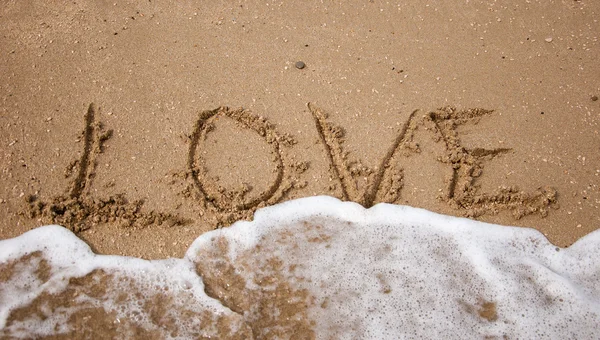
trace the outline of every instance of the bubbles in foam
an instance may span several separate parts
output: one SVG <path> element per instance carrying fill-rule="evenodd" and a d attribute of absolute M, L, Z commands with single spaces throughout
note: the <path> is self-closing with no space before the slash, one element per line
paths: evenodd
<path fill-rule="evenodd" d="M 354 339 L 502 337 L 517 338 L 597 338 L 596 326 L 600 320 L 600 232 L 591 233 L 568 249 L 555 248 L 536 230 L 500 226 L 440 215 L 414 208 L 381 204 L 367 210 L 357 205 L 326 197 L 314 197 L 292 201 L 258 211 L 253 222 L 244 222 L 199 236 L 183 259 L 151 261 L 123 257 L 94 255 L 86 245 L 66 230 L 57 226 L 42 227 L 17 238 L 0 242 L 0 336 L 32 336 L 56 334 L 119 334 L 125 337 L 193 338 L 203 336 L 227 338 L 286 338 L 293 337 Z"/>
<path fill-rule="evenodd" d="M 31 337 L 60 334 L 71 334 L 75 337 L 87 334 L 131 338 L 150 337 L 183 339 L 216 336 L 230 329 L 243 330 L 243 322 L 240 317 L 205 295 L 202 283 L 189 262 L 180 260 L 147 261 L 133 258 L 94 255 L 85 244 L 64 228 L 53 225 L 36 229 L 17 238 L 0 242 L 0 270 L 3 274 L 0 283 L 0 336 Z M 16 295 L 24 284 L 29 284 L 28 294 Z M 185 291 L 181 289 L 182 281 L 190 285 Z M 42 273 L 43 266 L 49 268 L 46 273 Z M 37 274 L 38 279 L 30 279 Z M 219 330 L 216 324 L 222 324 Z"/>
<path fill-rule="evenodd" d="M 188 253 L 188 258 L 198 263 L 212 257 L 222 258 L 223 253 L 241 277 L 247 278 L 246 292 L 258 300 L 269 298 L 268 294 L 260 294 L 255 282 L 281 276 L 297 292 L 307 292 L 306 308 L 289 311 L 300 316 L 303 312 L 315 323 L 312 328 L 319 337 L 351 338 L 446 337 L 517 337 L 564 336 L 593 337 L 599 317 L 598 284 L 599 262 L 597 252 L 589 252 L 600 243 L 599 232 L 588 236 L 570 248 L 558 251 L 536 230 L 499 226 L 439 215 L 413 208 L 387 205 L 380 205 L 368 210 L 351 203 L 344 203 L 328 198 L 313 198 L 289 202 L 277 207 L 260 211 L 251 225 L 239 224 L 198 239 Z M 228 241 L 228 251 L 216 254 L 209 251 L 217 247 L 218 234 Z M 276 269 L 265 266 L 265 259 L 281 262 Z M 252 238 L 245 236 L 249 227 L 254 227 Z M 208 267 L 203 272 L 206 278 L 213 275 Z M 578 261 L 586 256 L 595 260 Z"/>

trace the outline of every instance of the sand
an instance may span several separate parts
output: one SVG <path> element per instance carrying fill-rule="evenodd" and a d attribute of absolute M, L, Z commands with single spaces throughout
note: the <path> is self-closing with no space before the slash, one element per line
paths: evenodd
<path fill-rule="evenodd" d="M 342 5 L 270 3 L 241 3 L 233 5 L 84 2 L 67 4 L 7 3 L 2 10 L 1 151 L 0 238 L 11 238 L 53 219 L 77 231 L 86 225 L 79 234 L 98 252 L 156 258 L 179 256 L 199 233 L 250 215 L 253 208 L 298 197 L 326 194 L 371 205 L 385 200 L 458 216 L 471 216 L 487 222 L 538 228 L 556 245 L 566 246 L 600 226 L 600 209 L 598 142 L 599 86 L 597 3 L 582 1 L 501 5 L 484 2 L 434 6 L 418 2 L 395 4 L 374 1 Z M 74 209 L 95 211 L 84 220 L 30 213 L 26 200 L 73 205 L 73 190 L 80 201 Z M 487 110 L 473 119 L 445 118 L 434 112 L 456 111 Z M 226 113 L 240 109 L 260 126 L 250 126 Z M 85 115 L 91 103 L 95 103 L 95 116 L 88 122 Z M 386 193 L 373 191 L 381 183 L 394 188 Z M 214 190 L 200 187 L 198 173 Z M 200 113 L 215 110 L 209 122 Z M 119 221 L 105 210 L 119 210 Z M 296 61 L 304 61 L 305 69 L 295 67 Z M 98 132 L 90 131 L 90 124 L 96 124 Z M 65 169 L 76 171 L 65 178 Z"/>
<path fill-rule="evenodd" d="M 251 217 L 255 209 L 300 197 L 326 194 L 369 207 L 380 202 L 396 203 L 492 223 L 537 228 L 556 246 L 565 247 L 600 227 L 600 124 L 599 3 L 592 1 L 563 1 L 538 1 L 504 4 L 488 1 L 449 3 L 363 1 L 340 4 L 289 2 L 184 3 L 178 2 L 5 2 L 0 12 L 0 239 L 12 238 L 44 224 L 58 223 L 74 231 L 98 253 L 134 256 L 149 259 L 180 257 L 199 234 Z"/>

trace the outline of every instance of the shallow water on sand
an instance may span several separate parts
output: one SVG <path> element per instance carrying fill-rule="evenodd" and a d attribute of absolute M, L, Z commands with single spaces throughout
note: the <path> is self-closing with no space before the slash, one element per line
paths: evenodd
<path fill-rule="evenodd" d="M 596 338 L 600 314 L 600 231 L 589 234 L 567 249 L 555 247 L 540 233 L 532 229 L 500 226 L 447 216 L 405 206 L 381 204 L 367 210 L 356 204 L 321 196 L 295 200 L 258 210 L 252 222 L 242 222 L 201 235 L 189 248 L 184 258 L 152 261 L 116 256 L 95 255 L 88 246 L 68 230 L 58 226 L 45 226 L 0 243 L 0 335 L 25 338 L 52 335 L 65 338 L 87 336 L 95 337 L 156 338 L 339 338 L 343 339 L 452 338 Z"/>

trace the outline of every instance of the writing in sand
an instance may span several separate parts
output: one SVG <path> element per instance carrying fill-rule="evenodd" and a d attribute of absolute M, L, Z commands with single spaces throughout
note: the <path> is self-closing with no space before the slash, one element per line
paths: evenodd
<path fill-rule="evenodd" d="M 308 108 L 315 123 L 316 130 L 330 165 L 333 194 L 345 201 L 354 201 L 368 208 L 377 203 L 398 203 L 405 181 L 402 161 L 412 154 L 421 152 L 421 146 L 413 140 L 417 132 L 430 134 L 436 145 L 442 151 L 437 159 L 451 170 L 445 180 L 446 186 L 437 197 L 467 217 L 475 217 L 488 213 L 492 214 L 509 210 L 516 219 L 536 212 L 544 217 L 557 202 L 557 191 L 550 187 L 542 187 L 532 192 L 525 192 L 514 186 L 502 186 L 491 192 L 482 192 L 478 182 L 486 163 L 511 151 L 507 148 L 486 149 L 477 147 L 469 148 L 463 146 L 458 130 L 460 125 L 476 124 L 483 118 L 492 114 L 493 110 L 477 109 L 458 110 L 452 107 L 445 107 L 421 116 L 416 109 L 401 126 L 378 166 L 365 167 L 360 160 L 354 159 L 344 148 L 344 129 L 329 122 L 323 110 L 310 103 Z M 189 136 L 189 146 L 187 158 L 187 169 L 178 171 L 178 175 L 187 182 L 185 196 L 199 203 L 204 212 L 209 212 L 216 217 L 215 226 L 225 226 L 241 219 L 250 219 L 256 209 L 283 201 L 291 191 L 303 188 L 306 183 L 301 175 L 310 165 L 307 161 L 294 161 L 287 150 L 297 143 L 292 136 L 278 132 L 273 124 L 248 110 L 220 107 L 216 109 L 201 112 Z M 103 145 L 112 135 L 112 130 L 105 130 L 97 119 L 96 107 L 91 103 L 85 116 L 85 127 L 81 137 L 84 142 L 81 158 L 72 162 L 67 172 L 73 179 L 65 193 L 47 200 L 32 195 L 28 197 L 29 215 L 49 224 L 60 224 L 76 232 L 89 228 L 96 224 L 118 221 L 125 225 L 145 226 L 167 223 L 171 225 L 189 224 L 194 221 L 171 212 L 160 212 L 142 209 L 143 201 L 128 202 L 126 194 L 108 197 L 97 197 L 91 186 L 96 170 L 97 160 L 103 152 Z M 228 119 L 241 128 L 255 132 L 269 146 L 274 175 L 262 191 L 254 189 L 261 186 L 245 182 L 233 187 L 221 186 L 208 171 L 202 150 L 218 119 Z"/>

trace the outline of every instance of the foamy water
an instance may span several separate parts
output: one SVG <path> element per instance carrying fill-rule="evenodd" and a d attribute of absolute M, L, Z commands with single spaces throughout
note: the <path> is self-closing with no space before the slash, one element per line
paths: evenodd
<path fill-rule="evenodd" d="M 441 215 L 405 206 L 381 204 L 369 209 L 328 197 L 310 197 L 258 210 L 253 222 L 239 222 L 230 227 L 203 234 L 191 246 L 183 259 L 148 261 L 133 258 L 94 255 L 88 246 L 66 229 L 56 226 L 41 227 L 16 238 L 0 242 L 0 335 L 27 338 L 44 335 L 62 335 L 73 337 L 111 335 L 128 338 L 269 338 L 378 339 L 418 338 L 599 338 L 597 326 L 600 322 L 600 230 L 588 235 L 567 249 L 554 247 L 538 232 L 532 229 L 501 226 Z"/>

